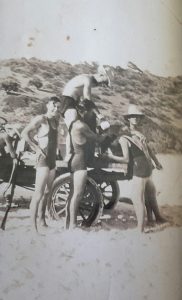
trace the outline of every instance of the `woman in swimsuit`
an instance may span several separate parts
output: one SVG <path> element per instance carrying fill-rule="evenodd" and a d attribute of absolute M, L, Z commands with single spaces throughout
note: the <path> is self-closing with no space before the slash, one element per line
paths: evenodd
<path fill-rule="evenodd" d="M 155 187 L 152 181 L 151 177 L 154 166 L 153 163 L 157 169 L 161 169 L 162 167 L 154 153 L 152 152 L 147 143 L 146 138 L 140 131 L 139 132 L 141 121 L 145 115 L 138 110 L 138 108 L 134 105 L 130 105 L 128 110 L 128 114 L 124 116 L 129 122 L 130 129 L 128 134 L 120 137 L 119 141 L 122 151 L 123 156 L 121 157 L 116 154 L 110 154 L 106 156 L 113 161 L 118 162 L 130 162 L 130 169 L 132 172 L 133 177 L 132 182 L 132 188 L 133 192 L 132 199 L 136 213 L 137 217 L 138 225 L 138 229 L 142 232 L 144 231 L 145 211 L 145 205 L 146 203 L 147 213 L 149 221 L 153 221 L 152 216 L 152 212 L 154 212 L 156 218 L 156 222 L 163 223 L 167 220 L 161 216 L 157 203 Z"/>
<path fill-rule="evenodd" d="M 87 151 L 87 143 L 91 141 L 96 142 L 101 142 L 105 139 L 104 135 L 100 136 L 93 132 L 91 130 L 86 123 L 85 123 L 79 118 L 77 113 L 75 109 L 70 109 L 67 112 L 67 118 L 72 121 L 69 125 L 70 140 L 71 144 L 72 156 L 70 162 L 70 167 L 72 174 L 73 193 L 70 196 L 71 200 L 68 202 L 66 222 L 66 228 L 70 229 L 76 227 L 77 213 L 80 199 L 82 198 L 84 191 L 87 178 L 87 169 L 89 157 Z"/>

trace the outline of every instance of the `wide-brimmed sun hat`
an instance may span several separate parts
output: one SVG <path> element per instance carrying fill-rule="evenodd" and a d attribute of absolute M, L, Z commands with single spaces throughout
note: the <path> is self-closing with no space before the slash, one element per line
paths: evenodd
<path fill-rule="evenodd" d="M 128 108 L 128 113 L 124 115 L 124 118 L 127 119 L 134 117 L 143 117 L 145 116 L 144 113 L 143 113 L 138 109 L 136 105 L 132 104 L 130 104 Z"/>
<path fill-rule="evenodd" d="M 108 85 L 110 88 L 112 84 L 111 83 L 113 82 L 114 78 L 114 73 L 112 69 L 110 68 L 112 67 L 106 67 L 108 66 L 104 67 L 103 65 L 100 65 L 98 68 L 98 73 L 101 74 L 106 75 L 108 80 Z"/>

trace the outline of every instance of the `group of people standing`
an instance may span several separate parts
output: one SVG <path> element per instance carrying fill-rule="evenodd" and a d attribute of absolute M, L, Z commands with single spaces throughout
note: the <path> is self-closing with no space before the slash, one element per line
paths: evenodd
<path fill-rule="evenodd" d="M 69 164 L 70 170 L 72 174 L 73 188 L 71 198 L 67 207 L 66 222 L 66 227 L 70 229 L 76 227 L 78 206 L 79 202 L 83 195 L 87 178 L 87 168 L 94 156 L 95 143 L 101 143 L 107 138 L 107 134 L 99 134 L 96 129 L 97 120 L 100 120 L 101 127 L 108 128 L 109 124 L 100 113 L 98 109 L 92 100 L 92 88 L 102 85 L 110 86 L 113 74 L 109 68 L 103 68 L 97 73 L 92 75 L 82 74 L 75 77 L 66 84 L 63 93 L 62 99 L 55 97 L 51 97 L 47 104 L 47 110 L 46 114 L 35 117 L 24 129 L 21 135 L 36 153 L 37 158 L 36 169 L 35 189 L 30 206 L 32 229 L 38 232 L 40 227 L 47 227 L 45 215 L 47 202 L 55 176 L 57 143 L 59 119 L 62 115 L 68 129 L 68 134 L 66 144 L 67 151 L 65 159 Z M 110 144 L 110 149 L 102 156 L 109 161 L 123 163 L 127 164 L 131 168 L 135 189 L 133 192 L 133 202 L 136 212 L 139 231 L 144 232 L 145 210 L 145 205 L 149 224 L 153 222 L 153 212 L 157 222 L 163 222 L 167 221 L 161 215 L 157 204 L 155 187 L 151 178 L 154 163 L 156 168 L 161 169 L 162 167 L 155 155 L 148 146 L 146 139 L 140 131 L 140 127 L 144 114 L 140 112 L 136 106 L 130 105 L 125 118 L 129 124 L 129 132 L 115 141 L 121 149 L 120 153 L 115 153 L 114 148 Z"/>
<path fill-rule="evenodd" d="M 93 75 L 88 75 L 84 74 L 76 76 L 67 83 L 63 91 L 63 95 L 61 101 L 56 97 L 50 98 L 47 104 L 47 114 L 35 117 L 23 131 L 22 136 L 37 153 L 37 160 L 35 186 L 35 190 L 30 207 L 32 228 L 38 231 L 38 227 L 47 227 L 45 215 L 47 200 L 50 194 L 52 185 L 55 175 L 55 168 L 59 117 L 62 116 L 68 129 L 68 135 L 66 143 L 67 152 L 65 159 L 69 164 L 73 182 L 73 192 L 66 218 L 67 229 L 76 227 L 77 210 L 80 200 L 84 192 L 87 176 L 87 166 L 90 159 L 90 154 L 94 155 L 94 151 L 90 151 L 88 144 L 93 148 L 94 142 L 101 142 L 105 139 L 105 135 L 99 135 L 96 131 L 96 122 L 94 127 L 92 121 L 89 127 L 89 123 L 93 118 L 103 119 L 95 104 L 91 100 L 91 94 L 92 88 L 101 85 L 110 85 L 110 78 L 107 71 L 104 69 Z M 34 138 L 36 133 L 37 139 Z M 86 113 L 84 112 L 87 106 Z"/>

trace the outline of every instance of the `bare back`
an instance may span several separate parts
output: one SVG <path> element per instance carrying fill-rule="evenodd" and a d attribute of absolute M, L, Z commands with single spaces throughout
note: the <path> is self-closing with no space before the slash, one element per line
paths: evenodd
<path fill-rule="evenodd" d="M 70 80 L 66 85 L 63 91 L 63 96 L 67 96 L 71 97 L 75 100 L 79 102 L 81 98 L 88 99 L 90 100 L 91 96 L 91 90 L 93 79 L 92 81 L 93 77 L 92 75 L 82 74 L 83 75 L 79 75 Z"/>

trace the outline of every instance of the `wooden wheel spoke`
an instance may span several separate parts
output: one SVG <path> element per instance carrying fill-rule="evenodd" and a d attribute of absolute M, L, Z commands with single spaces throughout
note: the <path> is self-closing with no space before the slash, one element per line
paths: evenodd
<path fill-rule="evenodd" d="M 56 199 L 55 203 L 56 202 L 58 201 L 58 202 L 62 201 L 66 202 L 68 198 L 68 195 L 60 194 L 62 195 L 57 195 L 55 199 Z"/>
<path fill-rule="evenodd" d="M 66 210 L 66 207 L 63 208 L 56 213 L 59 215 L 63 214 Z"/>
<path fill-rule="evenodd" d="M 87 219 L 86 217 L 85 219 L 85 215 L 82 213 L 81 208 L 79 208 L 79 212 L 84 221 L 88 220 Z"/>

